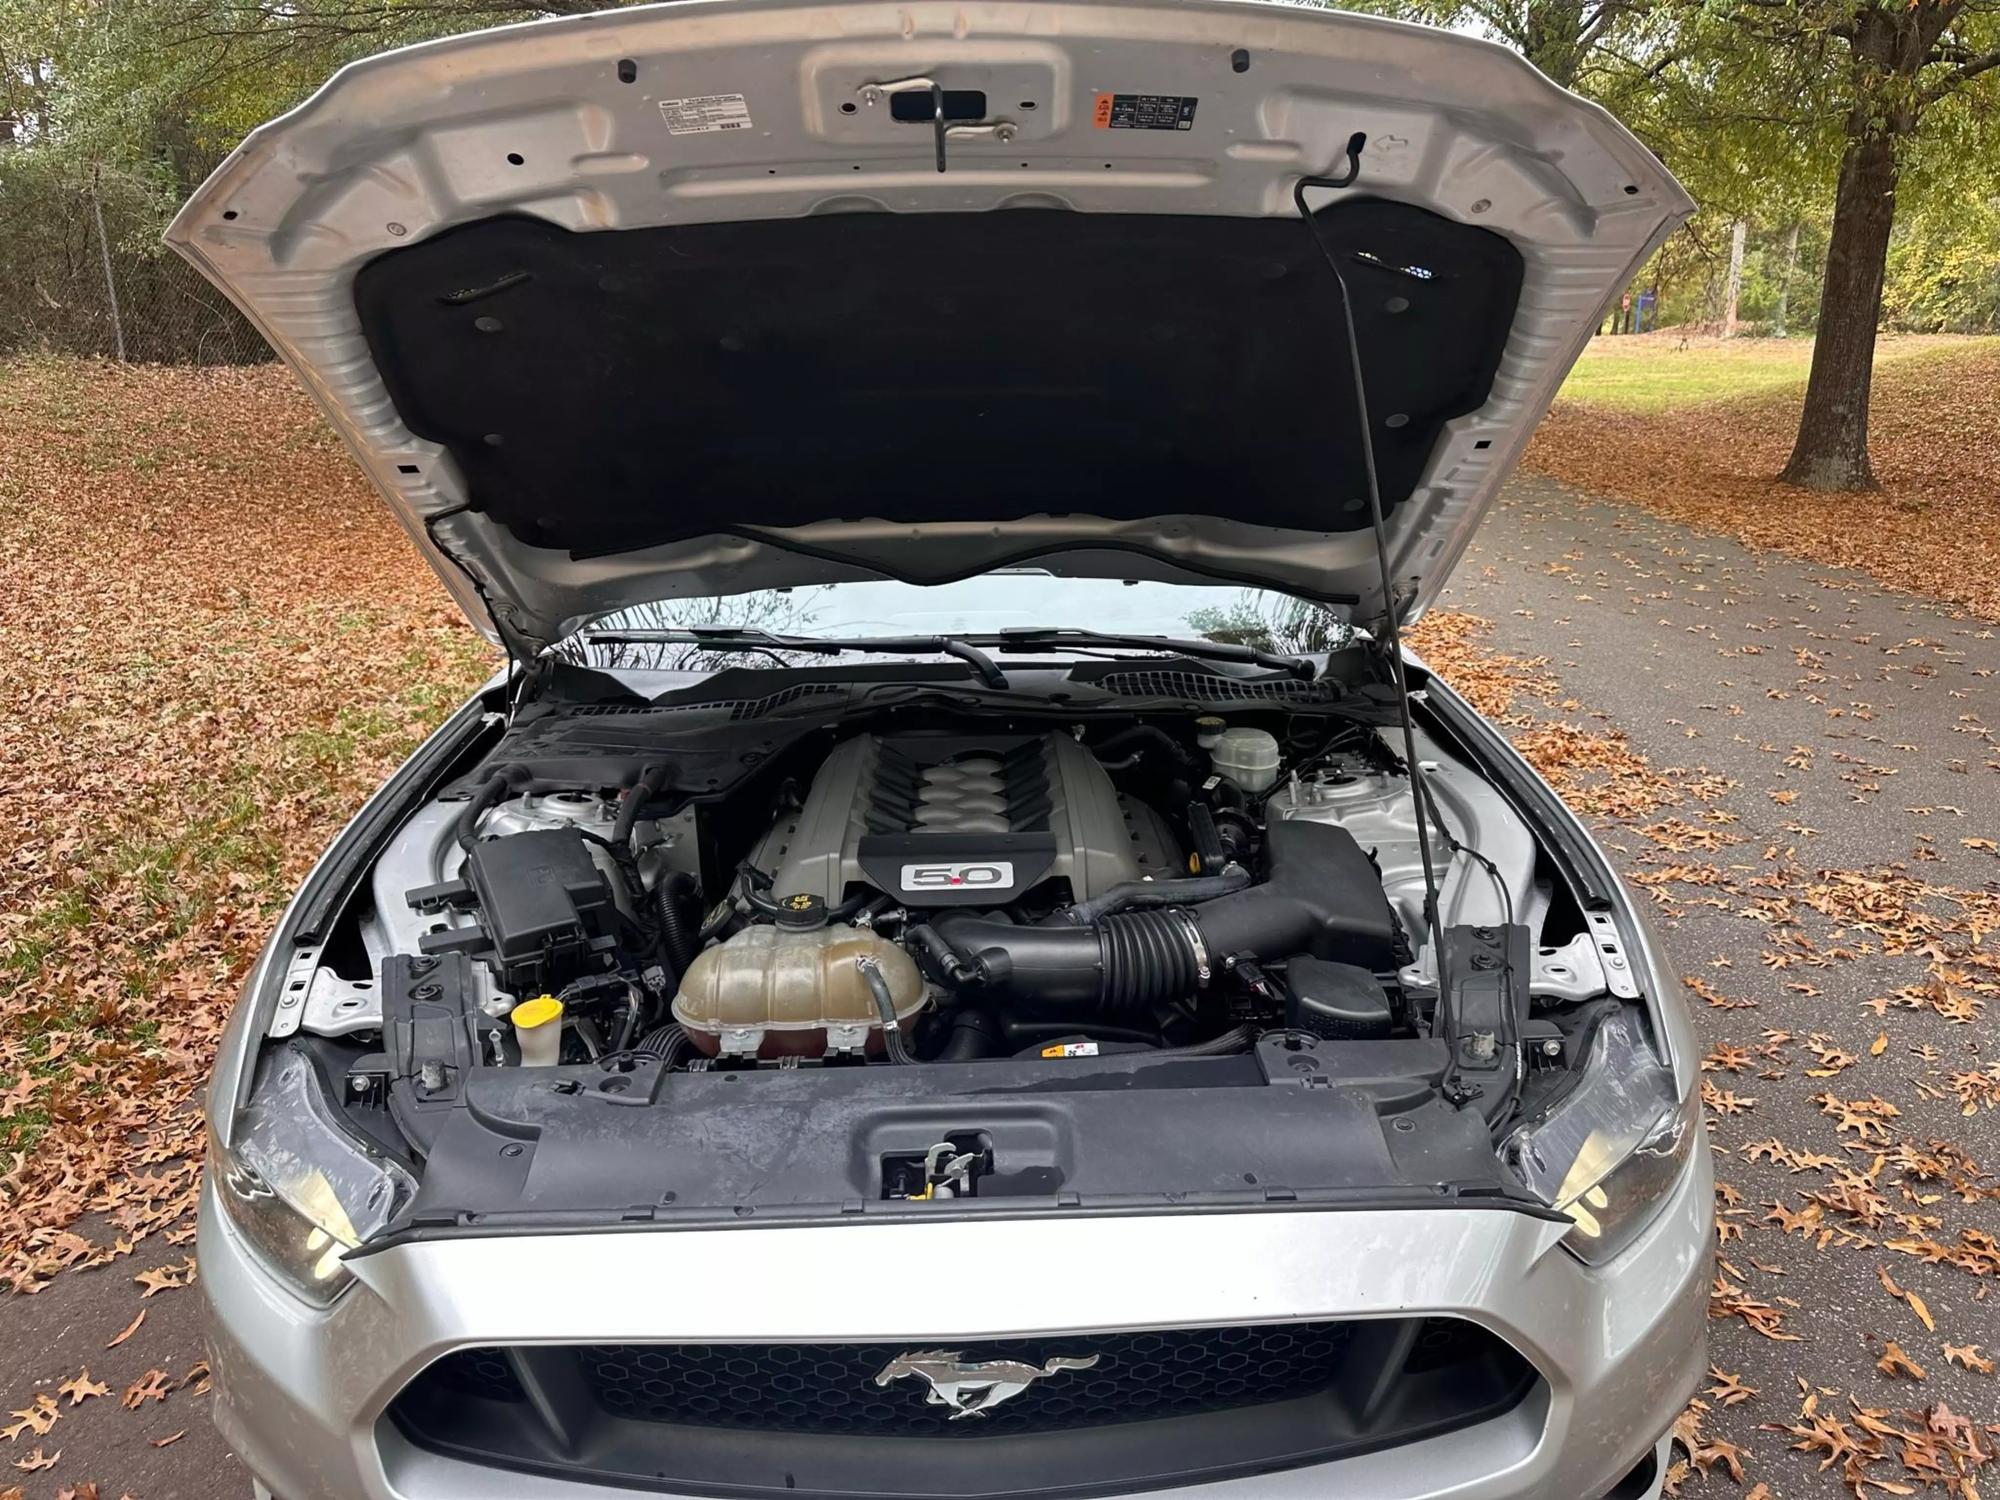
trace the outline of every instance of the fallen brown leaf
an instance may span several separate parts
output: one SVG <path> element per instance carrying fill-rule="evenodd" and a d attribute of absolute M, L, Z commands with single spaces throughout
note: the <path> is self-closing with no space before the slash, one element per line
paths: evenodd
<path fill-rule="evenodd" d="M 1726 1407 L 1751 1399 L 1758 1394 L 1756 1390 L 1744 1384 L 1740 1376 L 1722 1371 L 1718 1366 L 1711 1364 L 1709 1372 L 1715 1383 L 1707 1388 L 1707 1393 Z"/>
<path fill-rule="evenodd" d="M 1926 1371 L 1908 1357 L 1894 1340 L 1885 1341 L 1885 1352 L 1875 1365 L 1880 1372 L 1891 1377 L 1904 1376 L 1917 1380 L 1926 1379 Z"/>
<path fill-rule="evenodd" d="M 68 1398 L 69 1405 L 73 1407 L 90 1398 L 109 1394 L 109 1387 L 101 1382 L 92 1381 L 86 1366 L 75 1376 L 58 1386 L 58 1393 Z"/>
<path fill-rule="evenodd" d="M 144 1322 L 147 1316 L 147 1309 L 142 1307 L 132 1321 L 105 1346 L 107 1349 L 119 1346 L 132 1336 Z"/>
<path fill-rule="evenodd" d="M 15 1441 L 23 1431 L 30 1431 L 37 1436 L 47 1435 L 59 1416 L 56 1400 L 44 1392 L 38 1395 L 30 1406 L 10 1412 L 19 1421 L 0 1429 L 0 1434 L 10 1442 Z"/>
<path fill-rule="evenodd" d="M 120 1402 L 126 1409 L 136 1409 L 148 1400 L 164 1401 L 172 1387 L 170 1378 L 165 1371 L 152 1368 L 125 1390 Z"/>
<path fill-rule="evenodd" d="M 1981 1355 L 1979 1345 L 1952 1345 L 1948 1343 L 1943 1346 L 1943 1356 L 1948 1363 L 1955 1363 L 1973 1372 L 1989 1375 L 1995 1374 L 1996 1362 Z"/>

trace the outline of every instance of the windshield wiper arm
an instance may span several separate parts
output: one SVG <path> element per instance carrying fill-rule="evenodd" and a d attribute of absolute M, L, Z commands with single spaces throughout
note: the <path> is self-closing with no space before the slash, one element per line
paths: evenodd
<path fill-rule="evenodd" d="M 1304 656 L 1275 653 L 1240 644 L 1147 635 L 1111 633 L 1074 628 L 1024 627 L 1000 631 L 993 637 L 1003 650 L 1059 649 L 1068 646 L 1095 648 L 1108 647 L 1166 652 L 1199 659 L 1247 662 L 1288 673 L 1310 681 L 1318 671 L 1312 661 Z"/>
<path fill-rule="evenodd" d="M 923 654 L 945 655 L 968 663 L 989 688 L 1006 689 L 1009 680 L 989 655 L 963 640 L 945 636 L 894 636 L 839 638 L 785 635 L 754 627 L 691 627 L 683 629 L 588 631 L 583 634 L 588 644 L 682 644 L 719 652 L 734 650 L 790 651 L 802 654 L 835 655 L 846 653 Z"/>

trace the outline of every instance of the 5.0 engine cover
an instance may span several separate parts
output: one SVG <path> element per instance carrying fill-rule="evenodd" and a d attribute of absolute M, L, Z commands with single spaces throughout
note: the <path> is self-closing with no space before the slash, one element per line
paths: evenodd
<path fill-rule="evenodd" d="M 961 905 L 1004 906 L 1055 882 L 1045 896 L 1079 901 L 1122 881 L 1177 874 L 1180 860 L 1171 833 L 1151 807 L 1121 796 L 1089 750 L 1066 735 L 1043 735 L 855 737 L 838 745 L 823 763 L 801 808 L 781 818 L 753 854 L 754 863 L 773 874 L 775 895 L 817 894 L 833 906 L 857 887 L 870 887 L 917 907 Z"/>

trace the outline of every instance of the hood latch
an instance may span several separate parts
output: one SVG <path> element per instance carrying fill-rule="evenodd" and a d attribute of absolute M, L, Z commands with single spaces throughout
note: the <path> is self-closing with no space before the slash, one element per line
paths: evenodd
<path fill-rule="evenodd" d="M 1013 121 L 952 119 L 948 111 L 946 91 L 940 82 L 928 76 L 918 75 L 896 80 L 863 83 L 858 91 L 861 102 L 872 109 L 892 96 L 928 92 L 931 106 L 928 116 L 934 134 L 936 169 L 941 174 L 948 170 L 948 138 L 955 136 L 967 139 L 987 139 L 1005 144 L 1016 139 L 1019 128 Z"/>

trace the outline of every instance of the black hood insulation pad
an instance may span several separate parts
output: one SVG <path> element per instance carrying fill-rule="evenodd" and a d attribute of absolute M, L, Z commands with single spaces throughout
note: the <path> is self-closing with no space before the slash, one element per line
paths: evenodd
<path fill-rule="evenodd" d="M 450 450 L 468 482 L 471 505 L 529 544 L 594 557 L 720 533 L 837 520 L 1004 523 L 1039 514 L 1086 514 L 1114 521 L 1193 514 L 1312 533 L 1365 529 L 1369 515 L 1336 291 L 1303 226 L 1289 217 L 1158 216 L 1013 209 L 979 213 L 842 213 L 803 218 L 576 233 L 533 217 L 494 217 L 382 255 L 357 274 L 354 297 L 368 345 L 407 426 Z M 1366 198 L 1339 201 L 1316 216 L 1354 291 L 1383 500 L 1390 511 L 1413 491 L 1444 423 L 1485 404 L 1516 312 L 1523 262 L 1504 237 L 1407 205 Z"/>

